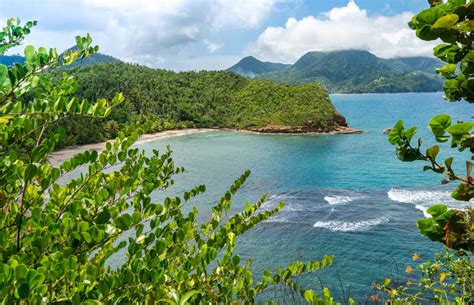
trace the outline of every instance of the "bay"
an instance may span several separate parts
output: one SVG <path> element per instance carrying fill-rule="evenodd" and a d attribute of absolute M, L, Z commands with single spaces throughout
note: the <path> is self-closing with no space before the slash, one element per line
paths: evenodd
<path fill-rule="evenodd" d="M 150 151 L 154 149 L 165 150 L 167 145 L 171 147 L 176 165 L 183 166 L 188 170 L 175 178 L 175 186 L 163 193 L 152 194 L 157 202 L 166 197 L 180 194 L 198 184 L 206 184 L 207 192 L 194 200 L 189 207 L 199 208 L 201 220 L 208 219 L 211 209 L 236 178 L 249 168 L 253 173 L 235 198 L 232 213 L 243 210 L 247 201 L 256 202 L 264 192 L 269 194 L 263 208 L 270 209 L 282 201 L 287 204 L 280 213 L 240 237 L 237 251 L 243 259 L 252 258 L 257 277 L 265 268 L 283 267 L 296 259 L 303 260 L 316 259 L 326 255 L 335 255 L 334 264 L 329 269 L 301 277 L 300 281 L 308 288 L 319 290 L 321 286 L 328 286 L 336 296 L 350 296 L 362 300 L 370 296 L 372 282 L 382 282 L 385 277 L 395 278 L 404 276 L 405 267 L 413 264 L 411 257 L 416 251 L 423 259 L 432 259 L 434 254 L 442 250 L 442 246 L 428 240 L 417 232 L 416 220 L 424 216 L 424 211 L 431 205 L 441 202 L 455 208 L 465 205 L 450 198 L 449 187 L 440 185 L 441 175 L 422 171 L 423 163 L 403 163 L 396 159 L 393 146 L 389 144 L 383 130 L 394 125 L 401 117 L 407 126 L 417 125 L 425 147 L 433 143 L 427 125 L 433 115 L 447 113 L 460 120 L 470 118 L 474 113 L 474 106 L 466 103 L 446 103 L 440 93 L 399 94 L 331 95 L 334 105 L 346 118 L 351 127 L 363 130 L 367 133 L 348 135 L 265 135 L 220 131 L 170 138 L 138 144 L 140 148 Z M 460 169 L 469 152 L 455 154 Z M 441 157 L 452 154 L 447 144 L 442 146 Z M 277 293 L 271 290 L 268 295 Z"/>

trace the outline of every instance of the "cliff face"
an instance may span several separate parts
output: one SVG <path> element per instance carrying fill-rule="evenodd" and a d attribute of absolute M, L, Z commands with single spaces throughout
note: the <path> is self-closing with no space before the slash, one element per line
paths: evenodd
<path fill-rule="evenodd" d="M 345 117 L 340 114 L 340 113 L 336 111 L 334 117 L 334 121 L 336 125 L 343 127 L 348 127 L 347 121 L 346 121 Z"/>

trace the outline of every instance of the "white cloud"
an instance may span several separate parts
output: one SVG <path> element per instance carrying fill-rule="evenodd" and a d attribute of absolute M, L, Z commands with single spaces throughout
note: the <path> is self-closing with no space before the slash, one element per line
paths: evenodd
<path fill-rule="evenodd" d="M 254 29 L 260 26 L 269 15 L 273 7 L 279 0 L 243 0 L 239 1 L 227 0 L 71 0 L 67 1 L 49 0 L 0 0 L 0 20 L 19 14 L 23 20 L 38 20 L 38 26 L 27 41 L 36 45 L 53 46 L 63 50 L 73 45 L 74 35 L 90 33 L 95 43 L 99 45 L 101 51 L 124 60 L 161 67 L 166 63 L 168 67 L 171 62 L 190 62 L 197 62 L 189 59 L 197 54 L 204 56 L 218 51 L 223 47 L 222 43 L 213 41 L 218 32 L 234 29 Z M 207 68 L 203 66 L 190 66 L 184 69 L 195 69 Z"/>
<path fill-rule="evenodd" d="M 223 43 L 219 43 L 211 42 L 207 40 L 204 40 L 205 45 L 206 43 L 207 48 L 210 53 L 213 53 L 222 48 L 224 45 Z"/>
<path fill-rule="evenodd" d="M 301 19 L 289 18 L 284 27 L 267 27 L 254 43 L 249 45 L 246 52 L 262 59 L 286 62 L 293 62 L 307 52 L 312 51 L 330 51 L 354 49 L 361 50 L 367 50 L 380 57 L 387 58 L 415 56 L 428 56 L 432 54 L 433 43 L 427 43 L 416 38 L 415 33 L 409 29 L 407 24 L 415 13 L 407 12 L 391 16 L 370 16 L 352 0 L 350 0 L 346 6 L 335 8 L 318 16 L 308 16 Z"/>

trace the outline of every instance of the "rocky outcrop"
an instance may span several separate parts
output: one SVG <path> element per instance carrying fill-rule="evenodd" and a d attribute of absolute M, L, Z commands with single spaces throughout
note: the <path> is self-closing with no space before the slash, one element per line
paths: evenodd
<path fill-rule="evenodd" d="M 345 117 L 340 114 L 340 113 L 336 111 L 334 115 L 334 120 L 335 124 L 339 126 L 348 127 L 347 121 L 346 121 Z"/>
<path fill-rule="evenodd" d="M 363 131 L 355 129 L 349 127 L 346 120 L 344 116 L 337 112 L 335 112 L 334 121 L 333 125 L 325 129 L 314 127 L 314 123 L 310 122 L 302 126 L 273 125 L 269 125 L 262 127 L 250 126 L 239 130 L 243 131 L 247 131 L 261 133 L 289 134 L 349 134 L 362 133 Z"/>

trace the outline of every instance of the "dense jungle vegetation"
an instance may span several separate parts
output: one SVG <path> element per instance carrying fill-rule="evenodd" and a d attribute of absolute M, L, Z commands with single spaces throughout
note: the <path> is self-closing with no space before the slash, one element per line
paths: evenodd
<path fill-rule="evenodd" d="M 122 92 L 125 98 L 124 102 L 113 109 L 109 117 L 103 119 L 91 118 L 76 118 L 61 123 L 69 137 L 62 145 L 80 144 L 97 142 L 116 137 L 118 130 L 132 130 L 140 127 L 146 132 L 154 132 L 168 129 L 190 127 L 219 127 L 236 128 L 263 127 L 269 125 L 297 126 L 308 125 L 315 129 L 330 131 L 334 124 L 335 109 L 331 103 L 328 94 L 321 86 L 313 84 L 298 86 L 291 86 L 279 84 L 270 81 L 250 80 L 231 72 L 174 72 L 119 62 L 75 68 L 67 71 L 76 78 L 78 89 L 74 95 L 80 99 L 94 100 L 99 97 L 112 98 L 116 92 Z M 53 72 L 59 79 L 64 71 Z M 91 128 L 82 128 L 85 126 L 94 126 Z"/>

